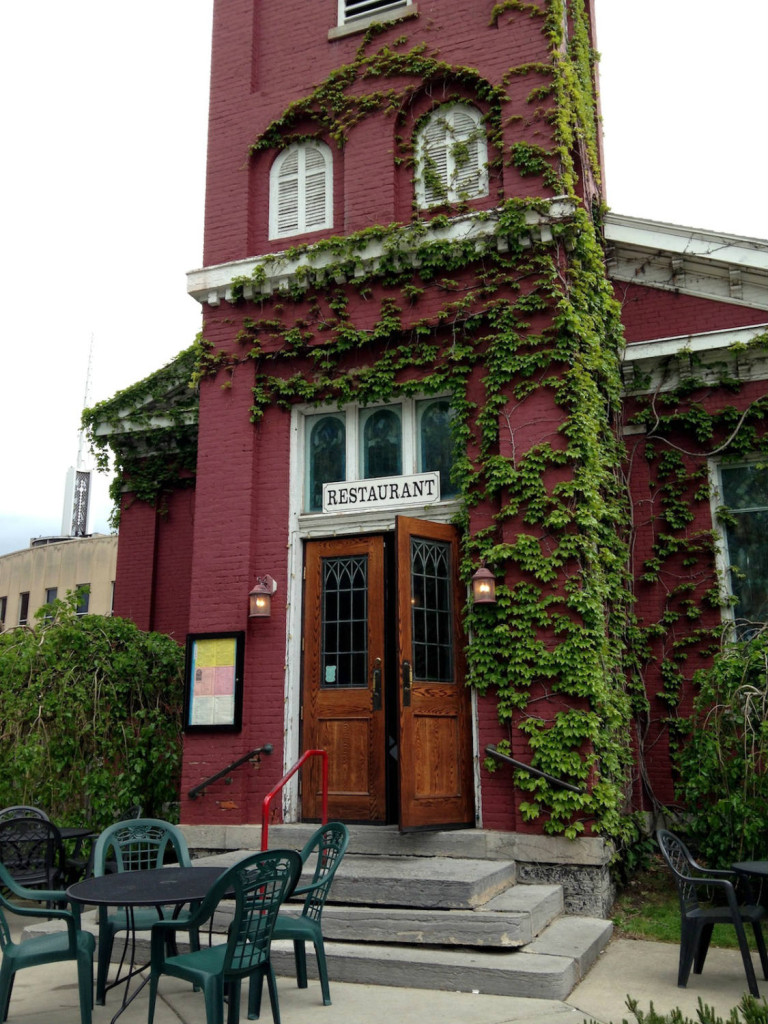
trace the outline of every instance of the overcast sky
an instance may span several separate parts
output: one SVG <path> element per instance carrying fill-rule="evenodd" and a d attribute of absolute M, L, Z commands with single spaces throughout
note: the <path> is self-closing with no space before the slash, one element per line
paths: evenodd
<path fill-rule="evenodd" d="M 201 324 L 200 307 L 186 293 L 186 272 L 201 265 L 210 40 L 212 0 L 28 0 L 22 3 L 0 0 L 0 85 L 3 143 L 0 197 L 0 270 L 5 291 L 1 327 L 0 415 L 2 482 L 0 486 L 0 554 L 26 547 L 32 537 L 60 533 L 66 469 L 76 462 L 91 338 L 93 343 L 91 405 L 145 377 L 191 343 Z M 768 31 L 767 0 L 667 0 L 596 0 L 608 203 L 619 213 L 768 239 L 768 64 L 764 52 Z M 90 529 L 107 532 L 107 479 L 97 480 Z"/>

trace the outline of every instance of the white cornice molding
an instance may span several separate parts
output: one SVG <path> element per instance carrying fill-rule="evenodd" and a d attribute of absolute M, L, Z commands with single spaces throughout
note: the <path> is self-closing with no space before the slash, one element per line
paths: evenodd
<path fill-rule="evenodd" d="M 302 250 L 298 256 L 278 252 L 206 267 L 188 273 L 188 293 L 200 303 L 216 306 L 233 300 L 235 282 L 251 278 L 261 269 L 258 283 L 243 286 L 243 297 L 247 299 L 269 295 L 292 286 L 308 287 L 307 269 L 314 274 L 327 273 L 329 278 L 334 278 L 333 266 L 349 261 L 349 256 L 340 257 L 321 243 Z M 482 246 L 495 235 L 498 251 L 505 251 L 508 246 L 507 238 L 498 234 L 499 210 L 491 210 L 459 216 L 446 221 L 441 218 L 434 227 L 431 223 L 406 224 L 396 234 L 398 254 L 401 259 L 410 252 L 412 256 L 411 267 L 418 268 L 417 248 L 431 242 L 476 240 Z M 522 242 L 532 245 L 534 241 L 552 241 L 551 223 L 568 219 L 576 209 L 572 200 L 559 196 L 551 202 L 546 213 L 528 210 L 525 215 L 527 233 Z M 376 272 L 379 262 L 391 244 L 390 239 L 373 239 L 354 253 L 355 276 L 360 277 Z"/>
<path fill-rule="evenodd" d="M 670 390 L 678 385 L 682 377 L 694 375 L 705 384 L 716 385 L 726 367 L 729 375 L 742 382 L 768 379 L 768 347 L 761 345 L 750 346 L 761 335 L 768 336 L 768 322 L 747 327 L 666 338 L 628 344 L 623 354 L 622 373 L 626 395 L 641 394 Z"/>
<path fill-rule="evenodd" d="M 604 228 L 607 249 L 606 257 L 609 276 L 613 281 L 630 283 L 760 309 L 768 309 L 768 241 L 656 222 L 609 213 L 606 218 Z"/>

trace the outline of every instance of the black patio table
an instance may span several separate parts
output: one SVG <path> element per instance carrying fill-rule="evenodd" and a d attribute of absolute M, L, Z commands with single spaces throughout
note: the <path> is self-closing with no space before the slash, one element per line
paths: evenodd
<path fill-rule="evenodd" d="M 177 911 L 184 903 L 201 901 L 227 867 L 223 866 L 176 867 L 118 872 L 85 879 L 68 887 L 67 895 L 78 904 L 124 907 L 128 918 L 128 934 L 116 978 L 109 984 L 108 989 L 125 982 L 122 1004 L 112 1019 L 113 1023 L 137 995 L 148 979 L 144 978 L 132 994 L 128 995 L 130 979 L 145 969 L 147 964 L 136 966 L 136 937 L 133 912 L 135 907 L 155 906 L 162 918 L 164 907 L 175 907 Z M 130 962 L 128 972 L 121 975 L 129 942 L 130 946 Z"/>
<path fill-rule="evenodd" d="M 746 893 L 749 902 L 758 903 L 765 906 L 764 890 L 768 881 L 768 860 L 756 860 L 735 863 L 731 865 L 733 871 L 744 880 Z M 758 891 L 755 895 L 752 886 L 752 880 L 756 880 L 758 884 Z"/>

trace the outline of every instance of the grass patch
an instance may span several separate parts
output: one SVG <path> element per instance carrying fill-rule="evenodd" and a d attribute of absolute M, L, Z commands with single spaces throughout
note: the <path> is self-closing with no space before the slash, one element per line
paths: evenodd
<path fill-rule="evenodd" d="M 647 868 L 636 873 L 619 893 L 610 914 L 616 930 L 617 937 L 649 940 L 680 944 L 680 912 L 677 892 L 671 872 L 660 857 L 652 857 Z M 727 925 L 715 925 L 711 946 L 738 949 L 734 927 Z M 746 931 L 750 946 L 754 949 L 754 938 L 751 927 L 747 926 Z"/>

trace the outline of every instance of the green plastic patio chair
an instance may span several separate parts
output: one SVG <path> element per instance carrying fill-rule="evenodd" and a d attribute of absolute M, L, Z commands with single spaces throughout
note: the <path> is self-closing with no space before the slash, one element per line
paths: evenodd
<path fill-rule="evenodd" d="M 16 972 L 24 968 L 74 959 L 77 963 L 81 1024 L 91 1024 L 93 996 L 93 958 L 95 942 L 93 935 L 80 929 L 79 909 L 74 904 L 71 910 L 45 908 L 13 903 L 6 897 L 5 892 L 25 901 L 45 901 L 55 905 L 68 901 L 65 891 L 30 889 L 16 883 L 5 867 L 0 863 L 0 950 L 2 954 L 0 961 L 0 1021 L 6 1021 Z M 17 915 L 36 918 L 65 920 L 67 926 L 66 931 L 31 938 L 19 943 L 13 942 L 5 910 Z"/>
<path fill-rule="evenodd" d="M 174 860 L 181 866 L 191 866 L 191 859 L 186 841 L 180 830 L 172 824 L 160 819 L 138 818 L 119 822 L 105 829 L 99 836 L 93 848 L 93 875 L 100 876 L 112 871 L 116 872 L 162 868 L 163 864 Z M 96 991 L 96 1000 L 99 1005 L 105 1005 L 107 980 L 114 939 L 118 932 L 128 930 L 130 926 L 126 910 L 121 908 L 110 914 L 107 907 L 99 907 L 99 931 Z M 162 916 L 155 908 L 136 907 L 133 913 L 135 931 L 149 930 Z M 199 948 L 199 934 L 193 929 L 189 934 L 192 948 Z M 176 915 L 177 922 L 187 922 L 190 911 L 182 911 Z"/>
<path fill-rule="evenodd" d="M 223 1007 L 226 984 L 228 1003 L 227 1024 L 235 1024 L 239 1021 L 241 982 L 246 976 L 258 980 L 258 999 L 252 1014 L 249 995 L 249 1018 L 258 1017 L 263 978 L 267 979 L 274 1024 L 280 1024 L 278 996 L 275 978 L 270 959 L 270 945 L 279 907 L 293 890 L 301 872 L 302 862 L 298 852 L 278 849 L 250 855 L 227 870 L 216 882 L 187 923 L 198 929 L 212 918 L 220 902 L 234 898 L 235 908 L 225 943 L 172 956 L 168 955 L 169 939 L 183 926 L 172 920 L 157 922 L 152 927 L 148 1024 L 152 1024 L 160 974 L 167 974 L 189 982 L 203 990 L 207 1024 L 223 1024 Z"/>
<path fill-rule="evenodd" d="M 349 844 L 348 828 L 342 822 L 330 822 L 317 830 L 305 845 L 301 852 L 302 863 L 306 865 L 316 858 L 312 882 L 295 888 L 294 896 L 306 895 L 302 911 L 298 916 L 283 912 L 279 914 L 272 939 L 293 939 L 298 988 L 307 988 L 306 943 L 312 942 L 315 950 L 324 1005 L 331 1005 L 327 965 L 322 929 L 322 912 L 336 872 Z M 255 991 L 256 984 L 262 984 L 255 976 L 250 983 L 249 1017 L 260 998 Z"/>

